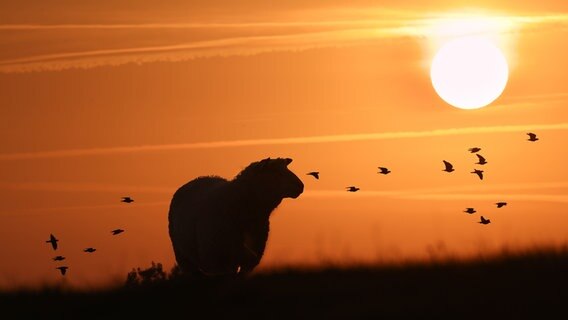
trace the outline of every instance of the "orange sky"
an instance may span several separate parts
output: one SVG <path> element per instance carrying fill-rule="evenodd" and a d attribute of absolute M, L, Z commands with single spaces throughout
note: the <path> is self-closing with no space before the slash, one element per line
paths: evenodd
<path fill-rule="evenodd" d="M 170 198 L 178 187 L 199 175 L 216 174 L 230 179 L 249 163 L 269 156 L 294 158 L 290 168 L 304 180 L 306 192 L 296 200 L 285 199 L 273 216 L 267 249 L 259 270 L 276 266 L 422 259 L 437 255 L 467 256 L 501 249 L 567 242 L 568 175 L 565 142 L 568 137 L 567 45 L 568 5 L 565 1 L 541 1 L 523 5 L 513 1 L 455 1 L 406 2 L 392 1 L 290 1 L 270 6 L 264 1 L 114 1 L 110 3 L 66 1 L 21 1 L 0 4 L 0 218 L 0 289 L 65 281 L 77 287 L 93 287 L 123 280 L 130 269 L 161 261 L 168 270 L 175 263 L 167 231 L 167 212 Z M 473 13 L 504 21 L 509 28 L 498 32 L 511 68 L 508 85 L 500 98 L 484 109 L 464 111 L 449 106 L 436 95 L 430 82 L 428 69 L 436 42 L 432 29 L 440 18 Z M 69 272 L 63 281 L 55 269 L 54 252 L 45 243 L 51 232 L 61 239 L 59 253 L 66 256 Z M 466 149 L 479 145 L 488 161 L 483 182 L 471 174 L 476 158 Z M 448 174 L 441 171 L 443 158 L 455 164 L 456 172 Z M 527 131 L 537 132 L 541 140 L 535 144 L 525 141 Z M 391 168 L 390 176 L 377 175 L 377 165 Z M 492 220 L 488 226 L 477 224 L 480 213 Z M 126 194 L 137 200 L 132 205 L 118 202 Z M 510 205 L 497 211 L 492 203 L 507 200 Z M 320 181 L 304 175 L 309 171 L 321 171 Z M 109 230 L 121 227 L 127 232 L 113 238 Z M 349 184 L 362 188 L 357 194 L 344 192 Z M 476 207 L 479 213 L 470 216 L 462 212 L 467 207 Z M 92 245 L 97 253 L 87 256 L 81 249 Z"/>

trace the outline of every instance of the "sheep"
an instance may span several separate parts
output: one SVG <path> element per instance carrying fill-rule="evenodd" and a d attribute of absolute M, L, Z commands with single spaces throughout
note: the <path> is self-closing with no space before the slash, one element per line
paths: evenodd
<path fill-rule="evenodd" d="M 232 276 L 249 274 L 259 263 L 264 253 L 269 231 L 269 218 L 274 209 L 276 209 L 284 198 L 298 198 L 303 192 L 304 186 L 302 182 L 287 166 L 293 161 L 289 158 L 267 158 L 250 164 L 230 181 L 218 176 L 202 176 L 194 179 L 177 189 L 171 200 L 168 216 L 168 228 L 177 264 L 183 274 L 206 276 Z"/>

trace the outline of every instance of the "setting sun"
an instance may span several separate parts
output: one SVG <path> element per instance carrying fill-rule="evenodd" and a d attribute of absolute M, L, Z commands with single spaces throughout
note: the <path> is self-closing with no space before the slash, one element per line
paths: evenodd
<path fill-rule="evenodd" d="M 509 74 L 507 61 L 501 51 L 488 40 L 480 37 L 465 37 L 452 40 L 443 46 L 433 59 L 431 69 L 431 81 L 438 95 L 445 101 L 453 106 L 463 109 L 477 109 L 488 105 L 500 96 L 506 86 Z"/>

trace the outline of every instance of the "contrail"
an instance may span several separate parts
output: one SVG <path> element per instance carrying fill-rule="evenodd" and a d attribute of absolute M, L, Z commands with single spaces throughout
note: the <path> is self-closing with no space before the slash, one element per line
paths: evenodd
<path fill-rule="evenodd" d="M 403 31 L 399 28 L 369 28 L 365 29 L 348 29 L 307 33 L 294 33 L 282 35 L 244 36 L 169 45 L 113 49 L 103 49 L 73 52 L 56 53 L 33 56 L 0 61 L 0 73 L 9 73 L 62 70 L 72 68 L 90 68 L 105 65 L 120 65 L 133 62 L 182 61 L 205 57 L 250 55 L 275 51 L 295 51 L 326 47 L 336 47 L 367 43 L 382 37 L 390 37 L 398 35 Z"/>
<path fill-rule="evenodd" d="M 288 34 L 268 35 L 259 36 L 253 35 L 185 43 L 116 49 L 100 48 L 75 52 L 56 52 L 42 55 L 23 57 L 0 61 L 0 73 L 10 73 L 54 71 L 76 68 L 86 69 L 101 66 L 115 66 L 132 63 L 143 63 L 163 61 L 176 62 L 208 57 L 252 55 L 276 51 L 298 51 L 326 47 L 342 47 L 371 43 L 379 38 L 398 37 L 429 37 L 435 35 L 434 27 L 445 19 L 476 19 L 474 17 L 430 13 L 419 17 L 407 15 L 392 19 L 387 16 L 379 16 L 375 19 L 358 19 L 319 21 L 311 22 L 307 21 L 232 23 L 169 23 L 125 24 L 12 24 L 0 25 L 0 31 L 67 30 L 79 30 L 152 29 L 194 29 L 213 28 L 230 30 L 235 28 L 264 30 L 271 27 L 289 29 Z M 495 32 L 511 31 L 512 26 L 518 26 L 542 23 L 566 23 L 568 15 L 545 15 L 543 16 L 497 16 L 485 18 Z M 328 31 L 297 32 L 296 27 L 304 28 L 311 27 L 337 29 Z M 473 33 L 480 26 L 474 26 Z"/>
<path fill-rule="evenodd" d="M 90 183 L 55 182 L 0 182 L 0 190 L 33 191 L 44 191 L 67 192 L 96 192 L 123 193 L 125 192 L 132 193 L 171 194 L 174 188 L 151 186 L 121 185 L 110 184 Z"/>
<path fill-rule="evenodd" d="M 152 207 L 155 206 L 168 206 L 170 203 L 170 201 L 157 201 L 153 202 L 142 202 L 135 204 L 113 204 L 91 205 L 72 206 L 52 207 L 29 209 L 16 210 L 15 212 L 0 214 L 0 217 L 28 217 L 42 214 L 43 213 L 55 212 L 60 213 L 75 213 L 84 211 L 97 210 L 120 208 Z M 116 214 L 116 212 L 111 212 L 111 214 Z"/>
<path fill-rule="evenodd" d="M 504 199 L 508 201 L 548 202 L 563 203 L 568 203 L 568 196 L 564 195 L 524 193 L 508 193 L 507 191 L 500 193 L 496 192 L 490 193 L 416 193 L 409 191 L 378 191 L 374 190 L 364 191 L 360 191 L 356 194 L 352 194 L 348 192 L 335 190 L 317 190 L 304 193 L 301 198 L 349 198 L 353 199 L 370 198 L 385 198 L 397 200 L 413 200 L 417 201 L 428 200 L 438 201 L 467 200 L 480 200 L 495 201 Z"/>
<path fill-rule="evenodd" d="M 472 17 L 468 15 L 452 14 L 438 14 L 432 13 L 425 15 L 403 13 L 399 12 L 399 18 L 392 18 L 392 12 L 386 12 L 374 19 L 321 20 L 289 21 L 279 21 L 275 22 L 263 21 L 241 23 L 243 22 L 209 23 L 205 22 L 199 23 L 141 23 L 137 24 L 129 23 L 102 23 L 80 24 L 0 24 L 0 30 L 20 30 L 24 31 L 35 30 L 80 30 L 85 29 L 89 30 L 94 29 L 110 30 L 119 29 L 198 29 L 217 28 L 228 29 L 251 28 L 259 28 L 274 27 L 278 28 L 289 27 L 306 27 L 321 26 L 325 27 L 344 26 L 371 26 L 394 25 L 430 25 L 435 23 L 441 19 L 467 19 Z M 501 21 L 505 20 L 509 22 L 530 24 L 539 23 L 564 22 L 568 19 L 568 15 L 564 14 L 559 14 L 555 15 L 517 16 L 493 16 L 485 19 L 491 21 Z"/>
<path fill-rule="evenodd" d="M 72 157 L 119 154 L 138 152 L 153 152 L 162 151 L 231 148 L 272 145 L 290 145 L 324 143 L 331 143 L 401 139 L 435 137 L 493 133 L 525 132 L 531 130 L 537 131 L 554 130 L 568 130 L 568 123 L 559 123 L 555 124 L 532 124 L 477 127 L 455 128 L 420 131 L 407 131 L 374 133 L 329 135 L 283 138 L 274 138 L 239 140 L 232 140 L 176 144 L 146 145 L 100 148 L 77 149 L 36 152 L 31 152 L 0 154 L 0 160 L 15 160 Z"/>
<path fill-rule="evenodd" d="M 536 194 L 520 194 L 498 193 L 486 193 L 484 194 L 413 194 L 397 196 L 398 199 L 417 200 L 439 200 L 443 201 L 454 200 L 487 200 L 504 199 L 518 201 L 541 202 L 545 202 L 568 203 L 568 196 L 564 195 Z"/>
<path fill-rule="evenodd" d="M 0 25 L 0 30 L 19 30 L 23 31 L 36 30 L 93 30 L 136 29 L 206 29 L 210 28 L 217 29 L 265 28 L 270 27 L 278 28 L 291 27 L 312 27 L 317 26 L 321 27 L 350 26 L 377 26 L 407 23 L 413 22 L 403 19 L 388 19 L 382 18 L 379 20 L 370 20 L 366 19 L 362 20 L 339 20 L 317 21 L 297 21 L 234 23 L 153 23 L 131 24 L 8 24 Z"/>
<path fill-rule="evenodd" d="M 355 194 L 348 193 L 344 190 L 316 190 L 306 191 L 301 198 L 360 197 L 378 197 L 397 198 L 436 199 L 451 198 L 453 194 L 462 197 L 473 197 L 477 196 L 484 197 L 488 195 L 503 194 L 507 192 L 529 190 L 556 189 L 561 189 L 568 188 L 568 181 L 560 181 L 556 182 L 529 182 L 507 183 L 485 185 L 481 193 L 478 184 L 466 185 L 457 185 L 441 187 L 413 188 L 409 189 L 389 190 L 362 190 Z"/>

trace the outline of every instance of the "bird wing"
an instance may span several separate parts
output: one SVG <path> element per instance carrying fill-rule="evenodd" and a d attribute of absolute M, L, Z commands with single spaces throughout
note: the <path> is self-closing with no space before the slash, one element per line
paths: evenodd
<path fill-rule="evenodd" d="M 478 171 L 476 172 L 480 179 L 483 179 L 483 173 L 480 171 Z"/>
<path fill-rule="evenodd" d="M 485 162 L 485 158 L 479 154 L 476 154 L 476 155 L 478 158 L 480 162 Z"/>
<path fill-rule="evenodd" d="M 50 242 L 51 242 L 52 246 L 53 249 L 56 250 L 58 246 L 57 242 L 55 238 L 52 238 Z"/>
<path fill-rule="evenodd" d="M 443 161 L 445 165 L 446 169 L 450 169 L 453 168 L 453 165 L 450 163 L 444 160 Z"/>

